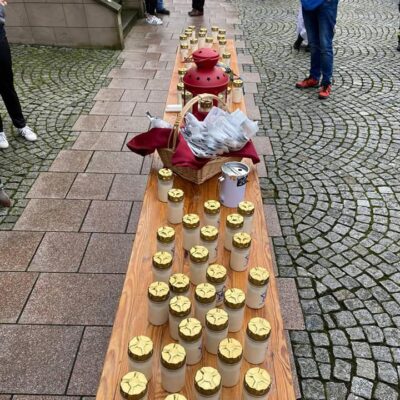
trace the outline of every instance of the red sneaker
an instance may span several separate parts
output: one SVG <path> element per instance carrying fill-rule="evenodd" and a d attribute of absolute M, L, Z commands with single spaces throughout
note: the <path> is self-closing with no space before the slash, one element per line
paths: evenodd
<path fill-rule="evenodd" d="M 309 77 L 296 83 L 296 88 L 298 88 L 302 89 L 315 87 L 319 86 L 319 80 L 315 79 L 316 78 Z"/>
<path fill-rule="evenodd" d="M 319 93 L 319 99 L 320 99 L 324 100 L 328 98 L 331 92 L 332 88 L 331 84 L 327 84 L 329 85 L 323 85 L 320 90 Z"/>

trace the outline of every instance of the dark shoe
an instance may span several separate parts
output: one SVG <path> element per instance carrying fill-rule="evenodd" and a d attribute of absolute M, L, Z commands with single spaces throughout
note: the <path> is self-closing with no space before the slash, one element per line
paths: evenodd
<path fill-rule="evenodd" d="M 170 11 L 164 8 L 165 9 L 159 10 L 156 11 L 157 14 L 166 15 L 170 15 Z"/>
<path fill-rule="evenodd" d="M 308 45 L 306 45 L 304 49 L 305 49 L 305 52 L 310 52 L 310 46 Z"/>
<path fill-rule="evenodd" d="M 319 86 L 319 80 L 315 79 L 316 78 L 309 77 L 296 83 L 296 88 L 303 89 L 317 87 Z"/>
<path fill-rule="evenodd" d="M 328 98 L 331 92 L 332 86 L 331 84 L 327 84 L 322 86 L 319 92 L 319 99 L 324 100 Z"/>
<path fill-rule="evenodd" d="M 303 39 L 300 34 L 299 36 L 298 34 L 298 37 L 293 45 L 293 48 L 299 51 L 301 46 L 302 41 L 303 43 Z"/>
<path fill-rule="evenodd" d="M 188 11 L 188 15 L 192 17 L 201 16 L 203 16 L 204 12 L 203 14 L 203 11 L 195 10 L 197 9 L 192 9 L 189 13 Z"/>
<path fill-rule="evenodd" d="M 6 192 L 5 192 L 3 188 L 0 188 L 0 206 L 3 207 L 11 207 L 11 201 L 9 197 Z"/>

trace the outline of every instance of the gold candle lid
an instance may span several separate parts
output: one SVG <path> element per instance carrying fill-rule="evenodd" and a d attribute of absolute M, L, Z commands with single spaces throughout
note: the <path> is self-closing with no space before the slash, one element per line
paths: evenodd
<path fill-rule="evenodd" d="M 254 204 L 252 202 L 248 201 L 243 201 L 239 203 L 237 210 L 238 213 L 244 216 L 249 216 L 254 214 L 255 208 Z"/>
<path fill-rule="evenodd" d="M 198 302 L 206 304 L 211 303 L 216 299 L 216 290 L 214 286 L 208 283 L 202 283 L 198 285 L 197 284 L 195 291 L 195 298 Z"/>
<path fill-rule="evenodd" d="M 189 45 L 185 43 L 182 43 L 180 46 L 181 49 L 189 49 Z"/>
<path fill-rule="evenodd" d="M 190 250 L 190 260 L 195 263 L 200 263 L 205 262 L 207 261 L 209 257 L 209 253 L 208 249 L 203 246 L 197 245 L 193 246 Z"/>
<path fill-rule="evenodd" d="M 241 289 L 235 288 L 229 288 L 231 289 L 227 289 L 224 295 L 224 303 L 228 308 L 235 309 L 239 309 L 245 306 L 245 294 Z"/>
<path fill-rule="evenodd" d="M 184 293 L 188 291 L 190 286 L 190 281 L 188 277 L 184 274 L 180 273 L 176 273 L 176 274 L 171 275 L 169 279 L 169 285 L 171 292 L 176 293 Z"/>
<path fill-rule="evenodd" d="M 228 313 L 223 309 L 219 308 L 216 308 L 209 310 L 206 315 L 205 321 L 206 325 L 210 330 L 217 331 L 221 331 L 227 328 L 228 327 L 229 319 Z"/>
<path fill-rule="evenodd" d="M 240 232 L 233 235 L 232 244 L 235 248 L 242 249 L 249 248 L 251 244 L 251 240 L 252 240 L 250 235 L 244 232 Z"/>
<path fill-rule="evenodd" d="M 207 281 L 211 283 L 218 284 L 225 282 L 227 278 L 227 271 L 225 267 L 223 265 L 219 264 L 211 264 L 207 269 L 206 275 Z"/>
<path fill-rule="evenodd" d="M 176 393 L 174 394 L 170 394 L 164 399 L 167 400 L 186 400 L 188 399 L 184 396 L 180 394 Z"/>
<path fill-rule="evenodd" d="M 157 231 L 157 240 L 163 243 L 170 243 L 174 241 L 175 239 L 175 232 L 174 228 L 167 226 L 161 226 Z"/>
<path fill-rule="evenodd" d="M 198 36 L 198 37 L 205 38 L 207 34 L 207 31 L 199 31 Z"/>
<path fill-rule="evenodd" d="M 223 59 L 230 59 L 231 57 L 231 53 L 229 52 L 224 52 L 222 56 Z"/>
<path fill-rule="evenodd" d="M 178 331 L 179 335 L 182 339 L 186 341 L 193 342 L 199 339 L 202 335 L 202 326 L 200 322 L 200 321 L 195 318 L 187 318 L 182 320 L 179 324 Z"/>
<path fill-rule="evenodd" d="M 152 356 L 153 352 L 153 342 L 149 337 L 141 335 L 142 336 L 137 336 L 131 339 L 128 346 L 128 354 L 131 359 L 135 361 L 146 361 Z"/>
<path fill-rule="evenodd" d="M 227 44 L 227 40 L 225 39 L 219 39 L 219 45 L 226 45 Z"/>
<path fill-rule="evenodd" d="M 176 343 L 171 343 L 163 347 L 161 354 L 161 363 L 165 368 L 175 370 L 180 368 L 185 365 L 186 361 L 186 352 L 183 346 Z"/>
<path fill-rule="evenodd" d="M 182 33 L 184 34 L 180 34 L 179 39 L 183 41 L 187 40 L 187 36 L 186 33 Z"/>
<path fill-rule="evenodd" d="M 226 29 L 222 28 L 221 28 L 218 30 L 219 34 L 223 34 L 224 36 L 226 33 Z"/>
<path fill-rule="evenodd" d="M 207 214 L 218 214 L 220 211 L 221 205 L 219 201 L 215 200 L 209 200 L 205 202 L 203 208 L 204 206 L 204 212 Z"/>
<path fill-rule="evenodd" d="M 237 229 L 242 228 L 243 226 L 244 221 L 243 217 L 239 214 L 234 213 L 227 216 L 226 221 L 226 226 L 230 228 Z"/>
<path fill-rule="evenodd" d="M 200 219 L 198 215 L 196 214 L 187 214 L 183 216 L 182 223 L 185 228 L 190 229 L 194 229 L 200 226 Z"/>
<path fill-rule="evenodd" d="M 235 87 L 239 87 L 239 88 L 243 86 L 243 81 L 241 79 L 238 79 L 234 80 L 232 84 L 234 88 Z"/>
<path fill-rule="evenodd" d="M 171 253 L 163 251 L 159 251 L 161 252 L 156 252 L 153 256 L 152 262 L 154 267 L 158 269 L 167 269 L 171 267 L 173 262 L 173 258 Z"/>
<path fill-rule="evenodd" d="M 265 268 L 261 267 L 255 267 L 250 269 L 248 277 L 248 281 L 254 285 L 257 286 L 263 286 L 267 284 L 269 280 L 269 273 Z"/>
<path fill-rule="evenodd" d="M 196 26 L 195 25 L 191 25 L 186 28 L 191 30 L 192 30 L 192 31 L 196 29 Z"/>
<path fill-rule="evenodd" d="M 185 317 L 189 315 L 191 311 L 191 302 L 189 298 L 188 297 L 179 295 L 172 298 L 169 303 L 169 312 L 173 315 L 179 317 Z"/>
<path fill-rule="evenodd" d="M 211 37 L 206 37 L 205 42 L 208 43 L 213 43 L 213 38 Z"/>
<path fill-rule="evenodd" d="M 133 400 L 139 400 L 143 398 L 147 392 L 148 387 L 148 383 L 146 378 L 144 374 L 140 372 L 134 371 L 126 374 L 123 377 L 120 384 L 120 391 L 121 395 L 124 399 Z"/>
<path fill-rule="evenodd" d="M 184 193 L 183 190 L 173 188 L 168 191 L 168 200 L 172 202 L 179 202 L 183 201 L 184 197 Z"/>
<path fill-rule="evenodd" d="M 193 44 L 197 44 L 198 43 L 198 39 L 196 38 L 192 38 L 191 40 L 190 38 L 190 42 L 193 46 Z"/>
<path fill-rule="evenodd" d="M 189 36 L 191 35 L 193 30 L 192 28 L 188 27 L 187 27 L 184 32 Z M 189 35 L 188 34 L 189 32 Z"/>
<path fill-rule="evenodd" d="M 218 34 L 217 37 L 218 40 L 225 40 L 226 38 L 224 34 Z"/>
<path fill-rule="evenodd" d="M 213 105 L 213 103 L 212 99 L 206 98 L 202 99 L 200 99 L 199 103 L 202 108 L 209 108 L 211 109 Z"/>
<path fill-rule="evenodd" d="M 219 233 L 217 228 L 213 226 L 209 225 L 201 228 L 200 232 L 200 236 L 203 240 L 208 242 L 216 240 L 218 237 L 218 233 Z"/>
<path fill-rule="evenodd" d="M 266 319 L 258 317 L 256 317 L 251 319 L 248 323 L 246 331 L 248 336 L 252 339 L 256 341 L 263 341 L 267 340 L 270 334 L 271 330 L 271 325 Z"/>
<path fill-rule="evenodd" d="M 234 364 L 239 362 L 242 358 L 243 352 L 242 347 L 239 341 L 235 339 L 231 338 L 224 338 L 220 343 L 218 349 L 218 356 L 220 360 L 226 363 L 230 364 Z"/>
<path fill-rule="evenodd" d="M 177 90 L 180 91 L 184 91 L 184 83 L 180 82 L 177 84 Z"/>
<path fill-rule="evenodd" d="M 245 375 L 244 380 L 244 386 L 247 392 L 252 395 L 257 396 L 262 396 L 267 394 L 270 388 L 271 384 L 271 378 L 266 370 L 258 367 L 256 367 L 248 370 Z"/>
<path fill-rule="evenodd" d="M 183 68 L 179 68 L 178 71 L 178 75 L 180 76 L 184 76 L 186 74 L 187 70 L 187 68 L 181 67 Z"/>
<path fill-rule="evenodd" d="M 210 396 L 214 395 L 218 393 L 221 387 L 221 383 L 222 381 L 221 376 L 218 371 L 214 368 L 210 367 L 203 367 L 197 371 L 194 378 L 194 386 L 198 393 L 205 396 Z"/>
<path fill-rule="evenodd" d="M 173 174 L 172 170 L 171 170 L 167 168 L 160 168 L 162 169 L 158 170 L 158 178 L 163 181 L 169 181 L 173 179 Z"/>
<path fill-rule="evenodd" d="M 219 27 L 217 26 L 212 26 L 211 29 L 212 32 L 218 32 L 219 31 Z"/>
<path fill-rule="evenodd" d="M 166 301 L 169 297 L 169 289 L 168 285 L 164 282 L 161 282 L 157 281 L 152 283 L 151 283 L 148 288 L 148 296 L 150 300 L 157 302 L 161 302 Z"/>
<path fill-rule="evenodd" d="M 199 32 L 203 32 L 203 31 L 207 32 L 207 27 L 203 26 L 201 28 L 200 26 Z"/>

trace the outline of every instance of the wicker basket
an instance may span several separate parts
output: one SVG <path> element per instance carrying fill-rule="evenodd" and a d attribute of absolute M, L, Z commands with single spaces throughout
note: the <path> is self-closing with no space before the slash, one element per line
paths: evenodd
<path fill-rule="evenodd" d="M 211 94 L 201 94 L 190 100 L 184 107 L 181 113 L 177 117 L 169 142 L 168 148 L 159 149 L 157 150 L 162 161 L 165 166 L 173 171 L 182 178 L 196 184 L 200 184 L 211 178 L 221 172 L 221 166 L 228 161 L 240 161 L 242 157 L 216 157 L 205 164 L 202 168 L 198 170 L 187 167 L 181 167 L 172 165 L 172 157 L 175 151 L 181 125 L 184 121 L 184 117 L 191 107 L 202 99 L 207 98 L 216 99 L 223 110 L 227 111 L 226 103 L 216 96 Z"/>

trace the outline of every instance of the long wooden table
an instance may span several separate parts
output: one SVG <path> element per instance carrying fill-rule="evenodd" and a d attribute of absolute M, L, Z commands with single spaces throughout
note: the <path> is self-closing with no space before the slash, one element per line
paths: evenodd
<path fill-rule="evenodd" d="M 154 357 L 153 377 L 149 385 L 149 400 L 164 400 L 167 394 L 161 387 L 160 366 L 160 349 L 166 344 L 174 341 L 169 336 L 168 326 L 156 327 L 149 324 L 147 318 L 147 289 L 152 280 L 152 273 L 151 269 L 152 257 L 156 250 L 156 231 L 158 227 L 168 224 L 166 214 L 167 205 L 157 200 L 157 171 L 161 166 L 160 159 L 155 155 L 149 177 L 127 274 L 115 320 L 96 399 L 101 400 L 121 399 L 119 386 L 122 376 L 128 372 L 128 363 L 127 346 L 132 337 L 138 335 L 146 335 L 152 338 L 155 350 Z M 257 316 L 265 317 L 270 323 L 272 328 L 266 361 L 263 365 L 271 375 L 273 383 L 267 400 L 291 400 L 295 399 L 289 358 L 280 308 L 276 281 L 273 270 L 267 228 L 266 228 L 259 182 L 255 167 L 251 165 L 251 171 L 246 189 L 246 199 L 253 202 L 256 208 L 252 238 L 249 266 L 264 266 L 269 270 L 270 278 L 266 306 L 260 310 L 252 310 L 246 307 L 245 320 L 242 331 L 228 334 L 244 343 L 245 326 L 250 318 Z M 202 214 L 202 204 L 209 199 L 218 199 L 217 176 L 200 185 L 195 185 L 176 176 L 174 183 L 175 187 L 183 189 L 185 193 L 185 212 Z M 193 378 L 196 371 L 203 366 L 216 366 L 216 356 L 208 353 L 204 350 L 203 359 L 199 364 L 188 367 L 185 389 L 181 392 L 190 400 L 195 400 Z M 176 225 L 176 250 L 173 267 L 175 272 L 188 272 L 188 260 L 182 248 L 182 225 Z M 250 365 L 244 360 L 241 372 L 241 383 L 232 388 L 224 388 L 222 392 L 222 400 L 241 399 L 243 377 Z M 229 269 L 229 286 L 246 290 L 247 280 L 247 272 L 234 272 Z M 218 262 L 229 267 L 229 253 L 223 248 L 224 226 L 221 222 L 218 252 Z M 182 65 L 177 57 L 170 88 L 167 104 L 176 104 L 177 69 Z M 228 48 L 232 54 L 232 69 L 238 71 L 237 59 L 233 42 L 228 40 Z M 222 208 L 221 221 L 225 220 L 226 216 L 235 210 Z M 173 123 L 177 115 L 165 114 L 165 118 Z M 236 107 L 245 110 L 244 102 Z"/>

